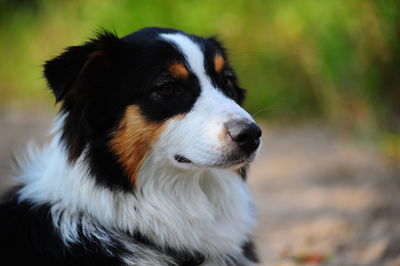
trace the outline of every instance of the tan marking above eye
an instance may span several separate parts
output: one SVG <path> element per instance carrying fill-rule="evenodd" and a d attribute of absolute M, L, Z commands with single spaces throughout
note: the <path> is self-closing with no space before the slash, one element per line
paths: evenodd
<path fill-rule="evenodd" d="M 184 64 L 180 63 L 175 63 L 169 66 L 169 71 L 172 77 L 179 79 L 189 78 L 189 72 L 185 66 Z"/>
<path fill-rule="evenodd" d="M 222 56 L 220 55 L 216 55 L 214 58 L 214 67 L 216 72 L 219 73 L 223 70 L 225 63 L 225 62 Z"/>
<path fill-rule="evenodd" d="M 164 129 L 166 122 L 152 122 L 146 121 L 140 111 L 138 106 L 132 105 L 126 108 L 125 113 L 122 119 L 119 127 L 116 131 L 112 133 L 112 137 L 110 143 L 111 150 L 118 156 L 118 160 L 128 175 L 131 181 L 131 183 L 136 189 L 137 185 L 138 172 L 151 147 L 157 140 Z"/>

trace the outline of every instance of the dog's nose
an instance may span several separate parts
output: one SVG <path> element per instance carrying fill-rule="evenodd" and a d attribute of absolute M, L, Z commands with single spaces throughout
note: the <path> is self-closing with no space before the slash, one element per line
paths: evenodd
<path fill-rule="evenodd" d="M 229 135 L 234 142 L 236 142 L 242 151 L 249 155 L 257 149 L 260 144 L 260 138 L 262 134 L 261 130 L 255 123 L 247 121 L 236 120 L 227 123 L 226 126 Z"/>

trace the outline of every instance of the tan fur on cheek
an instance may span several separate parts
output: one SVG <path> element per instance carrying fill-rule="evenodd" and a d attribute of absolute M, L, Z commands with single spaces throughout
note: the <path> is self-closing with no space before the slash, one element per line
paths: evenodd
<path fill-rule="evenodd" d="M 224 127 L 218 135 L 218 139 L 221 143 L 225 143 L 227 139 L 227 137 L 229 134 L 227 128 Z"/>
<path fill-rule="evenodd" d="M 113 133 L 110 145 L 113 152 L 119 157 L 119 161 L 128 175 L 133 186 L 137 188 L 137 175 L 139 169 L 152 146 L 157 140 L 165 127 L 165 122 L 159 123 L 150 122 L 146 121 L 140 111 L 138 106 L 132 106 L 127 107 L 125 113 L 118 130 Z"/>

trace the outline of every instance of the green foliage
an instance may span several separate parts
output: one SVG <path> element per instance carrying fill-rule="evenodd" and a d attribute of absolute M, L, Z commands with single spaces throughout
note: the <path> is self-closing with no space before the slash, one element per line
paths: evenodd
<path fill-rule="evenodd" d="M 255 0 L 183 1 L 161 0 L 118 0 L 111 1 L 95 0 L 53 1 L 49 0 L 13 1 L 2 0 L 0 4 L 0 49 L 1 53 L 0 74 L 0 95 L 2 102 L 26 98 L 51 99 L 41 75 L 41 63 L 58 54 L 67 46 L 80 44 L 94 35 L 94 31 L 102 27 L 116 32 L 120 37 L 144 26 L 160 26 L 177 28 L 200 35 L 217 35 L 227 45 L 244 87 L 248 89 L 247 109 L 256 116 L 282 120 L 295 119 L 322 118 L 342 128 L 361 129 L 383 126 L 393 130 L 400 130 L 400 3 L 396 0 L 330 0 L 326 1 L 310 0 Z"/>

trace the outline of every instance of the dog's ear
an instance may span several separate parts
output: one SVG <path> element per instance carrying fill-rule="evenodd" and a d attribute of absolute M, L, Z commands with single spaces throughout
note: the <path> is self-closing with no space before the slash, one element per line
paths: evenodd
<path fill-rule="evenodd" d="M 60 55 L 51 60 L 47 61 L 44 65 L 44 75 L 47 80 L 48 84 L 55 96 L 57 102 L 61 101 L 82 79 L 88 80 L 88 76 L 101 76 L 101 72 L 105 70 L 109 61 L 110 54 L 108 52 L 112 46 L 116 44 L 119 40 L 117 36 L 108 32 L 97 33 L 97 38 L 93 39 L 81 46 L 73 46 L 68 48 Z"/>

